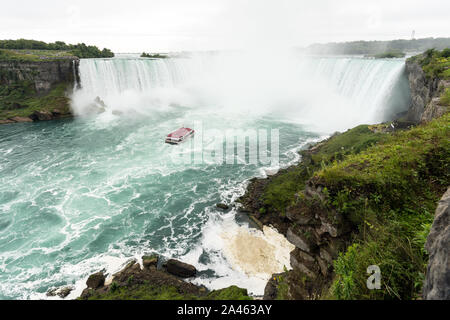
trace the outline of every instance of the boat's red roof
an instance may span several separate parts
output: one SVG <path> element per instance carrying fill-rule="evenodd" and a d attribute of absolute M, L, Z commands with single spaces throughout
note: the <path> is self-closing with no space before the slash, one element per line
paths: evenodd
<path fill-rule="evenodd" d="M 181 128 L 169 134 L 167 137 L 176 138 L 180 138 L 184 136 L 193 131 L 191 128 Z"/>

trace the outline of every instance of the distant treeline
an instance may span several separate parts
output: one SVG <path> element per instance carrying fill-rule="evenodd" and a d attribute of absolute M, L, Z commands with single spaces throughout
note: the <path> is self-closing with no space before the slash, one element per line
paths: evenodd
<path fill-rule="evenodd" d="M 25 49 L 34 50 L 56 50 L 67 51 L 73 55 L 82 58 L 109 58 L 114 57 L 114 53 L 109 49 L 106 48 L 102 50 L 95 46 L 89 46 L 83 43 L 74 45 L 65 43 L 61 41 L 57 41 L 53 43 L 48 43 L 41 41 L 33 40 L 20 39 L 16 40 L 0 40 L 0 49 L 6 49 L 21 50 Z"/>
<path fill-rule="evenodd" d="M 450 47 L 450 38 L 424 38 L 420 39 L 405 40 L 403 39 L 388 41 L 358 41 L 338 43 L 316 44 L 311 45 L 304 49 L 307 53 L 318 54 L 355 54 L 374 55 L 389 52 L 423 52 L 429 49 L 434 49 L 441 50 Z"/>
<path fill-rule="evenodd" d="M 140 57 L 143 58 L 157 58 L 162 59 L 167 58 L 167 55 L 159 54 L 160 53 L 155 54 L 151 54 L 144 52 L 143 52 Z"/>

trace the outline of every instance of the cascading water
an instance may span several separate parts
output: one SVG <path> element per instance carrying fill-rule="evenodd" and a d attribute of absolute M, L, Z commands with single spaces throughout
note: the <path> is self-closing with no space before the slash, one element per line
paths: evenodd
<path fill-rule="evenodd" d="M 165 134 L 183 125 L 190 126 L 195 121 L 201 122 L 204 130 L 213 128 L 221 132 L 229 128 L 279 129 L 280 166 L 285 166 L 299 159 L 297 151 L 300 146 L 325 137 L 333 131 L 345 129 L 360 123 L 380 121 L 408 107 L 408 90 L 404 89 L 403 60 L 376 60 L 357 58 L 300 58 L 289 56 L 265 57 L 260 55 L 220 54 L 212 55 L 202 54 L 191 58 L 145 59 L 130 56 L 111 59 L 80 60 L 81 89 L 74 91 L 73 108 L 80 116 L 86 113 L 86 107 L 98 97 L 105 101 L 106 111 L 100 115 L 60 121 L 0 126 L 0 298 L 44 298 L 48 288 L 69 285 L 77 287 L 68 298 L 75 298 L 80 292 L 88 275 L 104 268 L 110 273 L 116 271 L 130 258 L 156 252 L 167 258 L 178 258 L 196 266 L 200 274 L 194 281 L 213 289 L 235 284 L 249 289 L 251 293 L 260 295 L 271 272 L 282 271 L 284 265 L 289 266 L 290 245 L 273 232 L 249 231 L 245 223 L 236 222 L 234 210 L 223 212 L 214 207 L 217 202 L 230 203 L 243 193 L 246 179 L 266 174 L 266 165 L 245 163 L 237 165 L 206 162 L 200 164 L 172 162 L 172 151 L 181 149 L 163 143 Z M 243 254 L 259 252 L 273 260 L 267 261 L 255 255 L 246 260 L 240 258 Z M 241 245 L 249 242 L 260 251 L 249 250 Z"/>
<path fill-rule="evenodd" d="M 83 90 L 76 94 L 74 108 L 82 113 L 82 106 L 99 96 L 103 99 L 114 109 L 126 110 L 130 108 L 138 112 L 151 112 L 152 108 L 162 108 L 178 105 L 195 108 L 212 109 L 222 108 L 229 112 L 250 112 L 294 120 L 298 123 L 309 124 L 322 131 L 329 132 L 348 128 L 363 122 L 371 123 L 384 121 L 392 118 L 395 114 L 406 109 L 409 102 L 408 84 L 404 72 L 404 61 L 400 59 L 396 60 L 382 60 L 358 58 L 347 58 L 281 57 L 279 60 L 265 57 L 236 55 L 232 54 L 212 55 L 202 54 L 190 58 L 152 59 L 127 58 L 82 60 L 80 67 Z M 121 99 L 126 96 L 126 103 Z"/>

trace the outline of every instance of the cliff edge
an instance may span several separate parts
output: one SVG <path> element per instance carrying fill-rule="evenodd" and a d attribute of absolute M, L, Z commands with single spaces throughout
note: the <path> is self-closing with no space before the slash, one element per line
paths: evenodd
<path fill-rule="evenodd" d="M 423 292 L 423 298 L 429 300 L 450 300 L 450 186 L 439 202 L 435 214 L 435 218 L 426 242 L 425 248 L 429 255 L 429 260 Z"/>
<path fill-rule="evenodd" d="M 53 57 L 18 54 L 1 54 L 7 51 L 0 50 L 0 124 L 5 124 L 19 122 L 27 122 L 49 120 L 58 118 L 71 116 L 69 95 L 73 89 L 75 84 L 79 82 L 79 58 L 72 56 L 59 56 Z"/>
<path fill-rule="evenodd" d="M 411 96 L 411 104 L 405 120 L 416 123 L 427 122 L 433 119 L 441 116 L 448 110 L 449 102 L 446 97 L 450 86 L 450 77 L 449 70 L 450 62 L 449 53 L 441 52 L 430 50 L 421 55 L 415 56 L 406 60 L 406 70 L 410 84 Z"/>

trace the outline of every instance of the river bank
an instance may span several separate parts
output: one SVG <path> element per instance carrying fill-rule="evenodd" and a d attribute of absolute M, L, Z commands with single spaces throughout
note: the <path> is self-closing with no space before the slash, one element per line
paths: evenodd
<path fill-rule="evenodd" d="M 450 184 L 449 162 L 450 120 L 445 100 L 448 84 L 444 70 L 427 76 L 423 70 L 437 70 L 429 67 L 433 59 L 439 59 L 439 53 L 431 52 L 431 57 L 427 58 L 427 54 L 407 60 L 407 70 L 411 87 L 413 104 L 405 118 L 391 123 L 369 126 L 360 126 L 332 137 L 302 152 L 302 162 L 267 179 L 252 179 L 245 196 L 240 199 L 244 210 L 255 220 L 259 220 L 262 224 L 275 226 L 296 248 L 291 254 L 292 271 L 274 275 L 265 288 L 265 299 L 415 299 L 420 297 L 428 259 L 427 252 L 423 249 L 438 201 Z M 383 275 L 389 273 L 390 277 L 385 277 L 379 290 L 369 290 L 366 286 L 366 268 L 371 265 L 379 266 Z M 441 281 L 435 290 L 442 292 L 447 285 Z M 450 271 L 440 269 L 443 274 L 435 278 L 441 278 Z"/>

